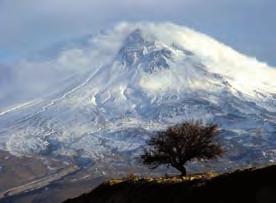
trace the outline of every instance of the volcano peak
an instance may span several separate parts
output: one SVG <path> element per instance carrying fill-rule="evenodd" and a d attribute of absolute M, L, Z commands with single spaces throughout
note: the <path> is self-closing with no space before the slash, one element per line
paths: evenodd
<path fill-rule="evenodd" d="M 150 73 L 155 72 L 161 69 L 165 69 L 169 68 L 169 62 L 172 58 L 172 53 L 171 49 L 160 42 L 155 40 L 146 40 L 143 36 L 142 29 L 136 29 L 128 35 L 124 41 L 123 45 L 120 49 L 116 58 L 121 63 L 125 66 L 132 67 L 142 67 L 145 72 Z"/>

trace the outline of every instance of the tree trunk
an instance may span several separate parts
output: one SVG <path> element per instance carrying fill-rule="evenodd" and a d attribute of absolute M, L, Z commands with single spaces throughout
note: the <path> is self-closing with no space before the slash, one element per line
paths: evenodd
<path fill-rule="evenodd" d="M 179 165 L 174 167 L 181 172 L 181 176 L 186 176 L 187 174 L 186 169 L 183 165 Z"/>
<path fill-rule="evenodd" d="M 182 167 L 181 172 L 181 176 L 186 176 L 187 175 L 186 168 L 184 167 Z"/>

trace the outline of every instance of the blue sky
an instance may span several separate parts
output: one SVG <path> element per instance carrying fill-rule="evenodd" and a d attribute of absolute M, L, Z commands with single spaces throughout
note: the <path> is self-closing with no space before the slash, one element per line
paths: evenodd
<path fill-rule="evenodd" d="M 89 33 L 94 33 L 101 29 L 106 28 L 115 23 L 121 21 L 169 21 L 190 27 L 207 34 L 227 44 L 243 53 L 254 57 L 271 65 L 276 66 L 276 40 L 274 36 L 276 35 L 275 12 L 276 4 L 276 0 L 162 0 L 103 0 L 99 1 L 93 0 L 0 0 L 0 63 L 6 64 L 33 54 L 39 50 L 49 47 L 53 44 Z"/>

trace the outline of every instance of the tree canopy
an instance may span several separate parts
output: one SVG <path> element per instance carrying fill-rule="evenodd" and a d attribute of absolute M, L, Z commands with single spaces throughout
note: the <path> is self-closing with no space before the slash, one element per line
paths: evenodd
<path fill-rule="evenodd" d="M 167 128 L 167 130 L 158 132 L 148 140 L 147 145 L 143 153 L 140 158 L 142 163 L 149 166 L 150 168 L 154 169 L 162 165 L 172 166 L 173 167 L 180 171 L 183 176 L 186 176 L 186 171 L 185 164 L 189 161 L 196 159 L 200 161 L 205 160 L 213 159 L 221 156 L 223 152 L 222 147 L 218 144 L 216 139 L 219 135 L 218 126 L 212 123 L 208 124 L 204 124 L 198 121 L 190 121 Z"/>

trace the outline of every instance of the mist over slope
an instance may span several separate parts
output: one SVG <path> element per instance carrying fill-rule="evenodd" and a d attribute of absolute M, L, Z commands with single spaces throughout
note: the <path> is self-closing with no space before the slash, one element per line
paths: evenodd
<path fill-rule="evenodd" d="M 137 155 L 152 132 L 185 120 L 200 119 L 219 123 L 222 131 L 222 138 L 221 142 L 225 144 L 227 153 L 221 162 L 233 162 L 245 165 L 253 161 L 260 162 L 271 162 L 275 160 L 276 94 L 276 70 L 271 67 L 252 58 L 245 56 L 207 36 L 187 28 L 168 23 L 122 23 L 112 28 L 86 40 L 85 45 L 63 51 L 52 60 L 40 63 L 52 66 L 57 69 L 66 67 L 79 70 L 78 80 L 73 76 L 74 81 L 69 81 L 70 88 L 62 89 L 52 96 L 43 97 L 12 109 L 0 112 L 0 147 L 16 155 L 29 155 L 52 156 L 57 158 L 70 157 L 80 157 L 90 159 L 94 161 L 100 160 L 107 163 L 133 165 L 133 157 Z"/>

